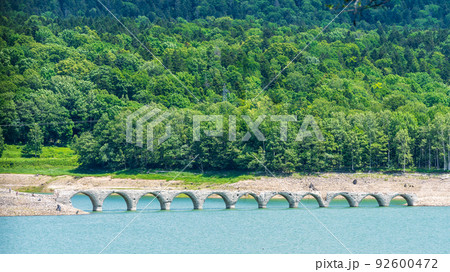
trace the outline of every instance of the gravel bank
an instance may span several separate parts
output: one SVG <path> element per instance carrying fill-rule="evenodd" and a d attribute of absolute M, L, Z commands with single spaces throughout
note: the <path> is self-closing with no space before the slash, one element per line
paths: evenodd
<path fill-rule="evenodd" d="M 0 189 L 0 216 L 24 216 L 47 215 L 63 215 L 88 214 L 86 212 L 76 209 L 69 205 L 60 205 L 61 211 L 56 210 L 58 204 L 56 203 L 53 195 L 22 193 L 7 189 Z"/>

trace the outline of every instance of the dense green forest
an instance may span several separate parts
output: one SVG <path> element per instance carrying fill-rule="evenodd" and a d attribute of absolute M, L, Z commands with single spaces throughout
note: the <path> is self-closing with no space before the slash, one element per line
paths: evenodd
<path fill-rule="evenodd" d="M 354 26 L 351 14 L 344 13 L 320 35 L 321 30 L 339 11 L 328 9 L 328 0 L 222 1 L 175 0 L 171 1 L 128 1 L 108 0 L 103 2 L 142 43 L 137 40 L 96 1 L 55 0 L 11 1 L 0 2 L 0 155 L 5 144 L 24 145 L 24 156 L 39 156 L 41 146 L 69 146 L 77 152 L 80 164 L 87 168 L 121 169 L 138 168 L 182 168 L 198 154 L 192 165 L 193 169 L 253 170 L 262 168 L 255 156 L 272 170 L 282 172 L 346 171 L 409 168 L 450 170 L 450 71 L 449 4 L 445 1 L 412 0 L 392 1 L 382 8 L 363 11 Z M 267 140 L 229 141 L 226 133 L 221 137 L 202 137 L 202 141 L 192 141 L 192 116 L 198 114 L 223 115 L 226 132 L 229 115 L 248 115 L 254 120 L 261 115 L 296 115 L 299 121 L 290 123 L 287 141 L 280 141 L 279 123 L 266 121 L 260 127 Z M 146 104 L 169 112 L 173 136 L 152 151 L 125 142 L 126 116 Z M 314 117 L 323 133 L 324 142 L 310 136 L 301 141 L 294 140 L 303 119 L 307 114 Z M 237 119 L 237 139 L 241 139 L 248 129 L 244 121 Z M 300 52 L 299 57 L 272 83 L 273 78 Z M 174 74 L 176 78 L 158 62 L 158 58 Z M 163 126 L 157 128 L 157 133 L 163 133 Z M 300 51 L 311 42 L 306 51 Z"/>
<path fill-rule="evenodd" d="M 117 30 L 118 24 L 110 18 L 104 18 L 108 14 L 101 4 L 102 3 L 116 15 L 123 17 L 134 18 L 144 16 L 152 22 L 158 21 L 162 24 L 182 18 L 188 21 L 199 19 L 217 18 L 229 16 L 234 19 L 260 19 L 264 22 L 280 25 L 315 26 L 327 24 L 337 14 L 330 11 L 330 6 L 338 9 L 349 0 L 255 0 L 251 1 L 233 0 L 151 0 L 133 0 L 127 1 L 113 0 L 4 0 L 0 4 L 0 12 L 7 14 L 9 18 L 19 17 L 22 19 L 30 14 L 40 15 L 57 20 L 58 25 L 70 28 L 75 24 L 95 25 L 95 31 L 100 32 Z M 360 0 L 363 4 L 369 1 L 383 2 L 383 9 L 368 9 L 358 17 L 358 28 L 375 29 L 378 21 L 387 25 L 425 27 L 439 27 L 446 28 L 450 22 L 450 4 L 446 1 L 422 0 L 393 0 L 389 1 L 371 0 Z M 351 14 L 345 13 L 340 16 L 339 23 L 350 22 Z M 104 22 L 113 23 L 109 25 Z M 70 20 L 62 20 L 66 18 Z"/>

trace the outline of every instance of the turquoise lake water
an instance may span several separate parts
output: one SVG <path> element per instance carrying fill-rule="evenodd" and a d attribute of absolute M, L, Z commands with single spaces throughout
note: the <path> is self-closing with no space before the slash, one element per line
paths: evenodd
<path fill-rule="evenodd" d="M 348 253 L 314 218 L 305 208 L 289 209 L 286 200 L 271 200 L 266 209 L 258 209 L 256 201 L 252 199 L 240 199 L 234 210 L 226 210 L 222 199 L 208 198 L 202 210 L 192 210 L 193 206 L 190 198 L 176 198 L 171 207 L 171 211 L 160 211 L 158 202 L 154 201 L 143 211 L 144 207 L 154 199 L 146 196 L 138 203 L 138 211 L 127 213 L 125 201 L 119 196 L 107 197 L 103 205 L 103 212 L 96 212 L 88 215 L 64 216 L 0 217 L 0 253 L 99 253 L 137 214 L 138 216 L 103 253 Z M 390 207 L 378 207 L 375 200 L 366 200 L 357 208 L 350 208 L 344 200 L 334 200 L 329 208 L 320 208 L 314 200 L 305 200 L 304 204 L 324 225 L 354 253 L 450 253 L 450 207 L 405 207 L 401 201 L 394 201 Z M 87 196 L 77 195 L 72 198 L 73 205 L 78 208 L 89 211 L 93 208 Z"/>

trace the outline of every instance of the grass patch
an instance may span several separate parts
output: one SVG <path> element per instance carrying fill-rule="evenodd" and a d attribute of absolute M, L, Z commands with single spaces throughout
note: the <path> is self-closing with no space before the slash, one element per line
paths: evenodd
<path fill-rule="evenodd" d="M 26 187 L 22 187 L 18 189 L 19 192 L 30 193 L 39 193 L 43 191 L 44 187 L 45 186 L 28 186 Z"/>
<path fill-rule="evenodd" d="M 77 156 L 71 148 L 63 147 L 44 147 L 43 152 L 40 157 L 22 157 L 21 151 L 23 146 L 7 145 L 4 151 L 3 155 L 0 159 L 0 171 L 19 170 L 25 169 L 34 170 L 39 170 L 57 168 L 62 168 L 65 170 L 72 169 L 78 167 Z"/>

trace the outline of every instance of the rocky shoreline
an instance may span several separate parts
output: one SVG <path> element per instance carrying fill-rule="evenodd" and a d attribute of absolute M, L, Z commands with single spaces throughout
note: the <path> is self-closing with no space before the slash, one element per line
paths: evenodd
<path fill-rule="evenodd" d="M 87 212 L 74 208 L 70 205 L 65 205 L 57 203 L 54 195 L 27 193 L 18 192 L 13 190 L 5 189 L 0 189 L 0 216 L 26 216 L 49 215 L 65 215 L 88 214 Z M 60 210 L 57 210 L 59 204 Z"/>

